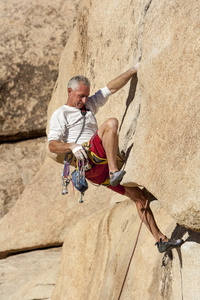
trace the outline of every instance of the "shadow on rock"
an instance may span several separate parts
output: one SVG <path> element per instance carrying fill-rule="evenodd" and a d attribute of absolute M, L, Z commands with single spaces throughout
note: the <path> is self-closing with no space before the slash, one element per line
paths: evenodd
<path fill-rule="evenodd" d="M 122 118 L 122 121 L 119 128 L 119 131 L 120 133 L 124 120 L 128 110 L 129 106 L 133 100 L 134 99 L 137 86 L 137 84 L 138 80 L 136 76 L 132 77 L 130 84 L 129 92 L 126 102 L 126 108 L 124 114 Z"/>

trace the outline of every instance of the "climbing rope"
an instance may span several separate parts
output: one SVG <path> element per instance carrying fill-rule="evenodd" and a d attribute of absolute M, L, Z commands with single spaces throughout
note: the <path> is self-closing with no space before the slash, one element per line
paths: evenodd
<path fill-rule="evenodd" d="M 148 197 L 146 201 L 146 203 L 144 209 L 143 215 L 141 221 L 138 232 L 134 246 L 129 262 L 125 276 L 123 282 L 120 292 L 118 299 L 119 300 L 120 300 L 124 287 L 126 280 L 130 267 L 134 253 L 136 248 L 140 233 L 142 225 L 142 224 L 144 220 L 145 215 L 149 200 L 149 191 L 148 193 Z"/>

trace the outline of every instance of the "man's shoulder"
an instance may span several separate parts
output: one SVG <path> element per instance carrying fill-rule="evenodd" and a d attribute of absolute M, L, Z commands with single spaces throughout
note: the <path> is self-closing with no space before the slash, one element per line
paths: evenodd
<path fill-rule="evenodd" d="M 54 111 L 52 115 L 50 120 L 51 122 L 55 122 L 55 120 L 60 119 L 58 120 L 66 119 L 66 115 L 68 114 L 67 111 L 66 105 L 63 105 L 61 106 Z"/>
<path fill-rule="evenodd" d="M 93 95 L 89 97 L 88 98 L 87 104 L 88 108 L 94 112 L 95 115 L 100 107 L 104 105 L 111 94 L 110 90 L 109 90 L 106 85 L 104 88 L 102 88 L 99 90 Z"/>
<path fill-rule="evenodd" d="M 53 112 L 54 114 L 57 113 L 61 112 L 65 110 L 65 106 L 67 105 L 63 105 L 59 107 Z"/>

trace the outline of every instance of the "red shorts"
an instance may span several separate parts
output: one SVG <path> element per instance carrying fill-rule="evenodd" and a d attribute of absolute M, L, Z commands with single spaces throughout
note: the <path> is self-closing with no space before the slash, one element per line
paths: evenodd
<path fill-rule="evenodd" d="M 89 161 L 92 167 L 91 169 L 85 172 L 85 177 L 90 181 L 96 184 L 100 185 L 104 183 L 105 181 L 109 179 L 109 172 L 108 163 L 100 164 L 98 164 L 94 163 L 89 157 Z M 90 146 L 90 150 L 99 157 L 103 159 L 106 159 L 106 154 L 102 144 L 102 142 L 97 133 L 98 132 L 96 132 L 89 142 Z M 115 187 L 112 186 L 108 183 L 107 187 L 112 190 L 120 194 L 124 195 L 125 191 L 125 187 L 119 184 Z"/>

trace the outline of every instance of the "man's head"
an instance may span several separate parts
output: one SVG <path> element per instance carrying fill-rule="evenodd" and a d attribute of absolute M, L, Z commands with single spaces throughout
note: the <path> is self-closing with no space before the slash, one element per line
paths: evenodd
<path fill-rule="evenodd" d="M 90 92 L 90 81 L 85 77 L 81 75 L 79 75 L 70 79 L 69 83 L 68 84 L 68 98 L 67 105 L 73 107 L 77 107 L 75 108 L 81 109 L 86 102 Z"/>

